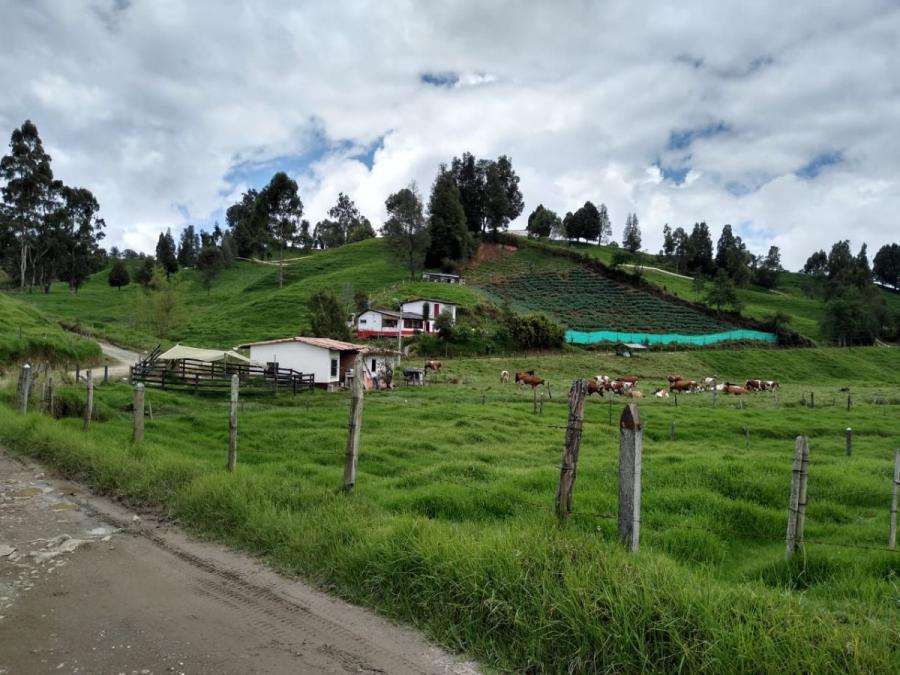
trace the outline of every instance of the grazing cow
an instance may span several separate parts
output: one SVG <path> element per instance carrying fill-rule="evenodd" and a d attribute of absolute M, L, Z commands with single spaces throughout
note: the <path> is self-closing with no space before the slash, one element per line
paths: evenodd
<path fill-rule="evenodd" d="M 628 376 L 620 376 L 615 379 L 616 382 L 625 383 L 629 383 L 630 385 L 634 385 L 641 379 L 637 376 L 630 375 Z"/>
<path fill-rule="evenodd" d="M 587 385 L 587 395 L 589 396 L 596 393 L 603 397 L 605 388 L 603 384 L 598 382 L 594 379 L 590 379 L 586 381 Z"/>
<path fill-rule="evenodd" d="M 780 384 L 776 381 L 772 380 L 773 381 L 764 381 L 763 386 L 766 391 L 775 391 L 780 388 Z"/>
<path fill-rule="evenodd" d="M 515 376 L 515 381 L 517 384 L 530 385 L 534 391 L 537 386 L 544 385 L 547 387 L 548 395 L 551 398 L 549 383 L 534 374 L 534 371 L 525 371 L 523 372 L 517 372 Z"/>
<path fill-rule="evenodd" d="M 747 388 L 732 384 L 726 382 L 722 391 L 726 394 L 734 395 L 742 395 L 748 392 Z"/>
<path fill-rule="evenodd" d="M 610 378 L 609 377 L 605 375 L 599 374 L 600 375 L 595 375 L 593 379 L 597 382 L 597 383 L 602 385 L 610 382 Z"/>
<path fill-rule="evenodd" d="M 626 391 L 625 396 L 629 398 L 636 399 L 643 399 L 643 393 L 638 390 L 633 388 Z"/>
<path fill-rule="evenodd" d="M 663 388 L 657 388 L 654 393 L 654 396 L 658 398 L 668 398 L 669 396 L 669 391 Z"/>
<path fill-rule="evenodd" d="M 672 384 L 677 381 L 684 380 L 684 378 L 680 375 L 668 375 L 666 379 L 671 384 Z"/>
<path fill-rule="evenodd" d="M 508 383 L 510 375 L 508 370 L 502 370 L 500 376 L 500 383 L 504 383 L 502 384 Z"/>
<path fill-rule="evenodd" d="M 705 378 L 704 378 L 703 382 L 705 386 L 710 387 L 716 384 L 718 380 L 714 377 L 707 377 Z"/>
<path fill-rule="evenodd" d="M 745 382 L 744 388 L 748 391 L 763 391 L 763 381 L 759 379 L 752 379 Z"/>
<path fill-rule="evenodd" d="M 676 392 L 690 393 L 695 391 L 697 387 L 697 383 L 692 380 L 678 380 L 678 381 L 671 383 L 669 390 Z"/>
<path fill-rule="evenodd" d="M 432 370 L 437 372 L 441 372 L 442 362 L 438 360 L 427 360 L 424 366 L 424 370 Z"/>

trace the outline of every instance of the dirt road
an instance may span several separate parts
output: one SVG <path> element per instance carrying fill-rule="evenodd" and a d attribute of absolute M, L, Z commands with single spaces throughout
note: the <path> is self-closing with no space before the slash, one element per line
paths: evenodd
<path fill-rule="evenodd" d="M 431 645 L 416 632 L 278 575 L 251 559 L 220 546 L 193 541 L 177 529 L 146 517 L 141 519 L 108 500 L 97 498 L 75 483 L 49 478 L 38 465 L 20 460 L 0 449 L 0 675 L 73 673 L 147 675 L 173 673 L 222 675 L 260 673 L 408 673 L 475 674 L 477 668 Z"/>

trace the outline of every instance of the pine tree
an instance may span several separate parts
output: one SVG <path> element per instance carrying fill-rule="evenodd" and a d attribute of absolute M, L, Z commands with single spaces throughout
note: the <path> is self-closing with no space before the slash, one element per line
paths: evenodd
<path fill-rule="evenodd" d="M 121 287 L 128 285 L 131 280 L 129 272 L 122 260 L 117 259 L 110 270 L 108 277 L 108 282 L 110 286 L 121 290 Z"/>
<path fill-rule="evenodd" d="M 166 233 L 160 233 L 156 248 L 156 260 L 165 273 L 167 279 L 178 270 L 178 264 L 174 239 L 171 234 L 171 230 L 167 229 Z"/>
<path fill-rule="evenodd" d="M 633 213 L 629 213 L 626 219 L 626 224 L 623 233 L 623 247 L 633 254 L 639 251 L 641 246 L 641 234 L 637 216 Z"/>
<path fill-rule="evenodd" d="M 429 233 L 426 226 L 422 203 L 415 183 L 387 197 L 385 205 L 389 216 L 381 232 L 392 251 L 407 266 L 412 280 L 416 280 L 416 272 L 421 269 L 429 244 Z"/>
<path fill-rule="evenodd" d="M 609 242 L 612 236 L 612 225 L 605 204 L 601 204 L 599 208 L 599 214 L 600 228 L 598 238 L 598 243 L 603 244 Z"/>
<path fill-rule="evenodd" d="M 453 175 L 442 165 L 432 187 L 429 203 L 428 229 L 430 242 L 425 261 L 427 266 L 449 269 L 468 258 L 470 232 L 467 227 L 466 214 L 460 196 L 460 192 Z"/>

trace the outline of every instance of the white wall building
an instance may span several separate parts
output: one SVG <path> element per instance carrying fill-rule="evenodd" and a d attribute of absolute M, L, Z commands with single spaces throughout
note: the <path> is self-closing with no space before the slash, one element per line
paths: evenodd
<path fill-rule="evenodd" d="M 455 324 L 457 305 L 437 300 L 425 299 L 418 299 L 402 303 L 402 314 L 396 310 L 370 309 L 359 315 L 356 320 L 357 336 L 362 338 L 375 336 L 386 337 L 396 337 L 398 333 L 398 322 L 402 321 L 399 331 L 404 336 L 410 336 L 418 332 L 435 333 L 435 321 L 440 314 L 446 312 L 450 314 L 453 323 Z M 428 320 L 423 319 L 426 303 L 428 307 Z"/>
<path fill-rule="evenodd" d="M 357 354 L 367 352 L 367 346 L 324 338 L 298 336 L 280 339 L 250 343 L 240 346 L 250 350 L 250 359 L 261 364 L 277 363 L 280 368 L 290 368 L 301 373 L 314 375 L 316 386 L 328 389 L 332 389 L 340 386 L 348 369 L 352 369 Z"/>

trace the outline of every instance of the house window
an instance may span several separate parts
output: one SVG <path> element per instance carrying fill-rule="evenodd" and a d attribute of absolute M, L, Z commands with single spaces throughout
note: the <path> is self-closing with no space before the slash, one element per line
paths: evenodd
<path fill-rule="evenodd" d="M 377 363 L 376 359 L 372 359 L 371 364 L 371 370 L 373 373 L 376 372 L 377 368 Z"/>
<path fill-rule="evenodd" d="M 359 323 L 361 324 L 359 325 L 364 325 L 368 322 L 367 321 L 366 319 L 360 319 Z"/>
<path fill-rule="evenodd" d="M 331 359 L 331 377 L 337 377 L 338 371 L 338 360 L 336 359 Z"/>
<path fill-rule="evenodd" d="M 421 319 L 404 319 L 404 327 L 411 329 L 422 329 L 423 323 Z"/>
<path fill-rule="evenodd" d="M 397 320 L 395 319 L 384 319 L 382 324 L 383 328 L 392 328 L 396 329 L 397 327 Z"/>

